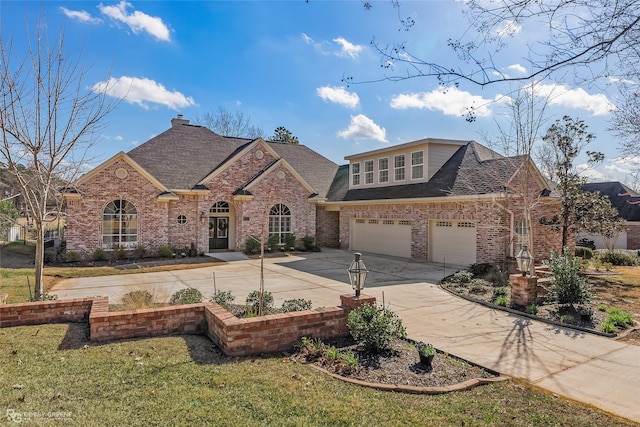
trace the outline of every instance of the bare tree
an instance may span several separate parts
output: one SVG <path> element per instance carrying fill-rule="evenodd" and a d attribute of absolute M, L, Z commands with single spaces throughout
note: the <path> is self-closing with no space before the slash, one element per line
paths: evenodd
<path fill-rule="evenodd" d="M 17 183 L 33 225 L 36 239 L 35 278 L 35 299 L 41 301 L 43 294 L 44 230 L 48 219 L 55 218 L 60 214 L 65 183 L 73 181 L 81 173 L 88 149 L 92 146 L 104 125 L 103 119 L 115 106 L 118 101 L 108 101 L 104 93 L 88 88 L 85 82 L 88 70 L 80 63 L 81 56 L 76 58 L 66 52 L 64 35 L 62 30 L 51 43 L 42 29 L 47 27 L 41 17 L 32 36 L 27 26 L 26 34 L 29 48 L 25 53 L 15 52 L 12 38 L 0 32 L 0 135 L 2 139 L 0 147 L 0 161 L 4 162 Z"/>
<path fill-rule="evenodd" d="M 253 139 L 264 136 L 264 132 L 262 128 L 251 123 L 251 118 L 238 110 L 231 112 L 220 105 L 215 113 L 208 112 L 201 115 L 196 115 L 196 122 L 201 124 L 216 133 L 223 136 L 231 137 L 248 138 Z"/>
<path fill-rule="evenodd" d="M 631 90 L 625 85 L 622 91 L 622 100 L 613 112 L 613 118 L 610 128 L 620 139 L 620 149 L 623 155 L 632 157 L 636 157 L 640 151 L 640 91 L 636 90 Z"/>

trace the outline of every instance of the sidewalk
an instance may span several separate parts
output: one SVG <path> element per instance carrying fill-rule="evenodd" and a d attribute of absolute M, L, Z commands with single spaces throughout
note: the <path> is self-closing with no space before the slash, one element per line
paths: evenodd
<path fill-rule="evenodd" d="M 554 326 L 472 303 L 449 294 L 434 284 L 454 271 L 453 267 L 412 262 L 404 260 L 365 254 L 363 258 L 370 272 L 364 293 L 374 296 L 401 316 L 411 338 L 431 343 L 438 348 L 509 376 L 523 379 L 539 387 L 640 423 L 640 348 L 571 329 Z M 197 288 L 208 298 L 213 292 L 214 273 L 217 290 L 231 290 L 237 301 L 243 301 L 247 294 L 260 286 L 260 259 L 226 263 L 214 267 L 168 272 L 67 280 L 59 283 L 51 292 L 62 298 L 104 295 L 115 301 L 125 293 L 135 289 L 152 288 L 168 295 L 187 286 Z M 338 305 L 340 294 L 351 294 L 346 271 L 353 256 L 348 251 L 325 250 L 320 253 L 306 254 L 302 257 L 290 257 L 265 259 L 265 289 L 273 293 L 276 305 L 289 298 L 311 299 L 314 307 Z"/>

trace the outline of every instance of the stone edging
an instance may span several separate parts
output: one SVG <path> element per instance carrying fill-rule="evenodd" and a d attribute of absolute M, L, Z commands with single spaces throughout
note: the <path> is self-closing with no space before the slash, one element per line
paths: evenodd
<path fill-rule="evenodd" d="M 437 285 L 443 290 L 450 294 L 468 301 L 482 305 L 488 308 L 495 309 L 503 311 L 552 325 L 576 330 L 609 338 L 615 338 L 619 336 L 616 334 L 603 332 L 596 330 L 574 325 L 567 324 L 560 322 L 540 317 L 524 312 L 512 309 L 508 307 L 501 306 L 459 294 L 448 289 L 440 283 Z"/>
<path fill-rule="evenodd" d="M 315 369 L 336 379 L 352 384 L 384 391 L 401 392 L 405 393 L 434 395 L 447 393 L 455 391 L 460 391 L 469 389 L 481 385 L 508 380 L 511 378 L 507 376 L 501 376 L 493 378 L 481 378 L 471 379 L 464 382 L 442 387 L 423 387 L 404 385 L 399 385 L 376 383 L 367 382 L 362 380 L 346 377 L 330 372 L 325 369 L 311 363 L 307 364 Z"/>

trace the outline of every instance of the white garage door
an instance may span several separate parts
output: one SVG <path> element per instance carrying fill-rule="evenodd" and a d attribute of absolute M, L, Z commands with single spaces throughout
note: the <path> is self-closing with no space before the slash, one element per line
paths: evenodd
<path fill-rule="evenodd" d="M 443 220 L 430 221 L 430 261 L 437 262 L 446 262 L 447 264 L 464 265 L 468 265 L 476 262 L 476 223 L 469 221 Z"/>
<path fill-rule="evenodd" d="M 359 251 L 376 253 L 407 258 L 411 258 L 411 221 L 405 220 L 371 219 L 354 219 L 351 225 L 351 249 Z"/>

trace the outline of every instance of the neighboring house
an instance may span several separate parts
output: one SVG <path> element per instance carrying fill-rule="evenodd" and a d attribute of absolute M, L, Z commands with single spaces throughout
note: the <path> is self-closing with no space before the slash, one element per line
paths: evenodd
<path fill-rule="evenodd" d="M 640 194 L 636 192 L 620 182 L 617 181 L 613 182 L 589 183 L 582 185 L 582 191 L 598 192 L 605 196 L 607 196 L 611 203 L 619 212 L 619 216 L 625 220 L 625 224 L 626 232 L 620 233 L 616 242 L 614 248 L 619 249 L 640 249 Z M 603 237 L 582 232 L 578 234 L 578 239 L 584 238 L 594 241 L 596 248 L 601 249 L 606 248 Z"/>
<path fill-rule="evenodd" d="M 551 196 L 540 173 L 528 158 L 504 157 L 473 141 L 426 139 L 346 157 L 350 164 L 340 167 L 305 146 L 234 138 L 224 138 L 179 116 L 173 119 L 171 128 L 129 152 L 118 154 L 79 179 L 73 192 L 67 192 L 67 249 L 88 253 L 98 248 L 109 250 L 118 245 L 130 248 L 141 245 L 153 252 L 162 246 L 181 247 L 194 245 L 199 252 L 219 250 L 242 250 L 249 236 L 261 235 L 263 228 L 283 242 L 286 235 L 293 232 L 298 238 L 309 235 L 315 237 L 318 245 L 386 254 L 419 260 L 463 264 L 478 262 L 500 262 L 520 251 L 519 242 L 527 240 L 529 231 L 523 225 L 521 198 L 518 194 L 524 171 L 527 175 L 528 189 L 536 202 L 532 210 L 534 256 L 539 259 L 548 257 L 551 249 L 559 249 L 560 237 L 540 218 L 551 217 L 559 212 L 559 200 Z"/>

